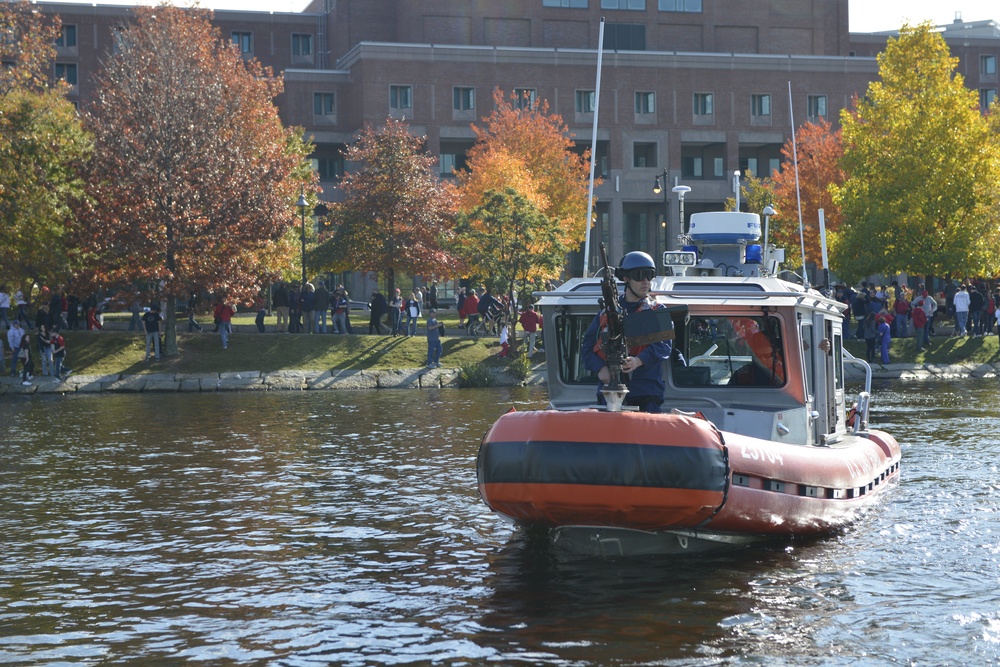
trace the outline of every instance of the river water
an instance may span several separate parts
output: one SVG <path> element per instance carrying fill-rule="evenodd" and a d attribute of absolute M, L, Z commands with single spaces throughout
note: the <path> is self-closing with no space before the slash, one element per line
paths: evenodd
<path fill-rule="evenodd" d="M 896 435 L 903 447 L 902 481 L 877 510 L 844 532 L 818 540 L 774 543 L 716 557 L 565 561 L 495 518 L 478 498 L 474 462 L 481 434 L 503 410 L 545 405 L 539 389 L 445 390 L 4 397 L 0 402 L 0 545 L 0 665 L 509 665 L 1000 665 L 1000 498 L 997 494 L 1000 402 L 995 379 L 953 383 L 890 385 L 876 389 L 872 422 Z"/>

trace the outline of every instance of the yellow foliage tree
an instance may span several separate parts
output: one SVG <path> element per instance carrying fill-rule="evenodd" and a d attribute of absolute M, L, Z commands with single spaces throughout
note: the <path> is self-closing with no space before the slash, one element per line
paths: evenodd
<path fill-rule="evenodd" d="M 458 208 L 466 215 L 485 204 L 487 193 L 512 191 L 532 204 L 542 216 L 556 222 L 559 244 L 571 250 L 578 248 L 584 240 L 589 176 L 589 152 L 577 153 L 570 133 L 561 116 L 549 112 L 548 103 L 544 100 L 531 105 L 515 93 L 506 99 L 501 90 L 494 90 L 495 111 L 486 119 L 484 127 L 472 126 L 478 140 L 467 156 L 467 169 L 458 172 Z M 540 269 L 543 278 L 555 277 L 559 271 Z M 478 268 L 474 252 L 466 259 L 474 270 Z"/>

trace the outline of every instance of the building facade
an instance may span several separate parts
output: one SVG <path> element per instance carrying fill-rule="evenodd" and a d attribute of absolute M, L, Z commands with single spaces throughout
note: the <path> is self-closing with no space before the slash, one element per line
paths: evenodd
<path fill-rule="evenodd" d="M 590 148 L 596 118 L 596 220 L 591 239 L 593 268 L 598 241 L 606 242 L 613 257 L 637 248 L 655 254 L 676 244 L 680 208 L 674 185 L 690 186 L 684 202 L 684 214 L 717 209 L 733 194 L 734 171 L 766 177 L 780 165 L 780 150 L 795 126 L 822 116 L 836 124 L 840 113 L 877 75 L 876 56 L 891 34 L 849 34 L 847 0 L 507 0 L 503 2 L 469 2 L 465 0 L 317 0 L 302 13 L 216 12 L 213 23 L 247 55 L 284 74 L 285 92 L 276 100 L 285 123 L 303 127 L 315 144 L 313 159 L 327 201 L 339 200 L 338 182 L 347 169 L 342 152 L 363 126 L 380 124 L 389 116 L 406 118 L 413 132 L 423 135 L 445 178 L 462 165 L 475 137 L 470 126 L 491 114 L 495 87 L 530 104 L 543 99 L 565 120 L 581 150 Z M 64 27 L 54 74 L 73 83 L 73 98 L 83 107 L 93 94 L 92 76 L 115 44 L 116 31 L 129 17 L 128 7 L 41 3 L 41 10 L 60 15 Z M 984 106 L 996 96 L 1000 32 L 993 21 L 965 23 L 942 27 L 969 87 L 979 90 Z M 572 254 L 569 270 L 578 276 L 583 264 L 582 250 Z M 598 46 L 603 34 L 603 62 L 599 95 L 597 85 Z"/>

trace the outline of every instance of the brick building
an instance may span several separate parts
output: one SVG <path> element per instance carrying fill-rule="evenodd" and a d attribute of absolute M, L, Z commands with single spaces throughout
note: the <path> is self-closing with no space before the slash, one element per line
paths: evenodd
<path fill-rule="evenodd" d="M 656 254 L 675 242 L 680 217 L 675 184 L 689 185 L 684 214 L 717 209 L 733 194 L 733 171 L 748 171 L 765 178 L 778 166 L 781 149 L 793 126 L 822 115 L 836 124 L 839 112 L 877 76 L 876 56 L 891 33 L 849 34 L 847 0 L 506 0 L 497 3 L 460 0 L 317 0 L 301 13 L 216 11 L 214 23 L 249 56 L 285 74 L 285 92 L 277 101 L 284 122 L 304 127 L 316 145 L 314 160 L 328 202 L 339 199 L 337 184 L 346 167 L 341 152 L 365 123 L 378 124 L 390 115 L 408 119 L 413 132 L 427 135 L 427 150 L 439 156 L 442 175 L 461 165 L 474 137 L 469 125 L 491 113 L 493 88 L 521 92 L 528 99 L 546 99 L 571 128 L 579 147 L 590 148 L 595 110 L 598 115 L 596 169 L 603 182 L 596 190 L 596 225 L 591 247 L 606 240 L 613 257 L 633 248 Z M 128 7 L 39 2 L 42 11 L 60 14 L 64 25 L 55 74 L 74 83 L 73 96 L 82 106 L 93 93 L 91 77 L 104 55 L 114 49 L 116 28 L 129 19 Z M 1000 29 L 993 21 L 957 21 L 942 28 L 970 88 L 979 90 L 984 106 L 996 95 Z M 603 17 L 604 49 L 599 108 L 596 93 L 597 55 Z M 583 265 L 581 251 L 572 255 L 569 268 L 577 275 Z M 652 192 L 658 179 L 669 186 Z"/>

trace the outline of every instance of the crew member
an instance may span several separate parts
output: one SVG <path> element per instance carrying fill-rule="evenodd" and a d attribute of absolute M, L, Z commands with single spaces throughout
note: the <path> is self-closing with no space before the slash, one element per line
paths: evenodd
<path fill-rule="evenodd" d="M 643 412 L 660 413 L 665 387 L 662 372 L 662 361 L 670 357 L 671 345 L 669 341 L 659 341 L 648 345 L 629 347 L 627 358 L 622 366 L 623 382 L 629 391 L 624 400 L 624 405 L 637 406 Z M 655 309 L 662 306 L 649 296 L 652 281 L 656 274 L 655 262 L 647 253 L 634 251 L 626 254 L 620 261 L 616 276 L 625 282 L 625 290 L 619 300 L 626 317 L 641 310 Z M 607 314 L 603 310 L 594 319 L 584 336 L 582 344 L 582 356 L 585 367 L 598 376 L 598 402 L 604 404 L 604 399 L 601 390 L 610 379 L 610 373 L 599 340 L 600 334 L 607 330 Z"/>

